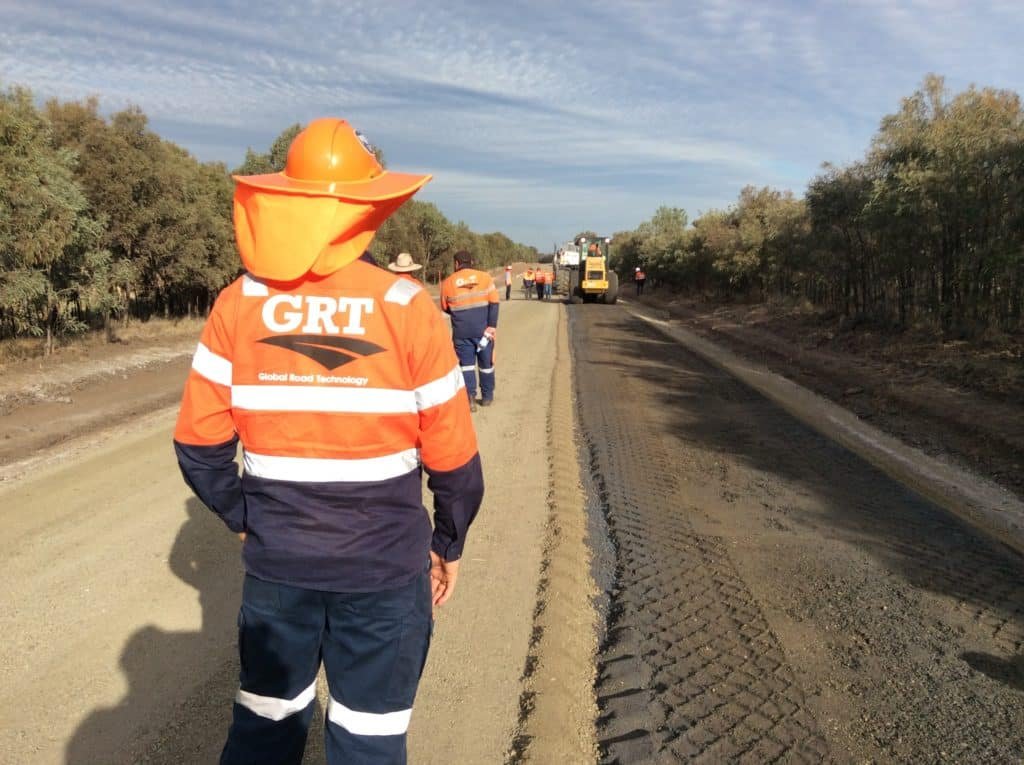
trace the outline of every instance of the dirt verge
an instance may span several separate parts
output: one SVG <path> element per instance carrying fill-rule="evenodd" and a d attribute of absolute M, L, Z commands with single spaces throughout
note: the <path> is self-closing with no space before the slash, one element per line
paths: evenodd
<path fill-rule="evenodd" d="M 1024 500 L 1024 362 L 1024 340 L 1012 338 L 972 344 L 941 341 L 921 333 L 888 334 L 868 329 L 839 332 L 836 320 L 827 320 L 814 314 L 755 306 L 706 304 L 666 294 L 643 297 L 638 301 L 701 335 L 836 402 L 882 430 L 932 456 L 946 456 L 999 483 Z"/>
<path fill-rule="evenodd" d="M 631 306 L 630 311 L 640 319 L 654 326 L 705 360 L 724 370 L 777 404 L 799 420 L 852 451 L 902 483 L 999 540 L 1024 553 L 1024 505 L 1011 492 L 946 460 L 932 457 L 890 436 L 841 407 L 807 389 L 716 346 L 686 329 L 650 316 L 644 311 Z"/>

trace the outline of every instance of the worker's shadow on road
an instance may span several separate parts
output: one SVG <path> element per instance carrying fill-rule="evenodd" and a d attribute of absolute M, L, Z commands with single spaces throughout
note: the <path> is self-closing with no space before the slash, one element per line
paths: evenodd
<path fill-rule="evenodd" d="M 201 610 L 200 631 L 169 631 L 151 624 L 136 631 L 126 642 L 119 660 L 128 688 L 118 705 L 94 710 L 77 729 L 66 749 L 66 765 L 147 761 L 151 763 L 216 762 L 230 719 L 232 697 L 237 686 L 236 621 L 242 579 L 238 538 L 226 530 L 221 522 L 197 500 L 191 498 L 185 505 L 186 518 L 173 543 L 167 562 L 173 574 L 196 590 Z M 158 591 L 153 600 L 161 600 Z"/>
<path fill-rule="evenodd" d="M 999 682 L 1003 683 L 1020 691 L 1024 691 L 1024 656 L 1019 655 L 1009 658 L 1001 658 L 990 654 L 978 652 L 965 652 L 958 656 L 974 669 Z"/>

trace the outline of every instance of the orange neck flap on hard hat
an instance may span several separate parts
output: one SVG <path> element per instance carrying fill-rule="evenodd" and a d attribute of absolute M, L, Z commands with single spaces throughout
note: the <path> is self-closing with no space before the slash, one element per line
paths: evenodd
<path fill-rule="evenodd" d="M 280 193 L 239 185 L 235 188 L 234 205 L 234 227 L 243 265 L 253 276 L 273 281 L 293 281 L 309 273 L 324 276 L 340 269 L 359 258 L 368 247 L 380 226 L 410 195 L 378 202 L 354 202 L 333 197 Z"/>

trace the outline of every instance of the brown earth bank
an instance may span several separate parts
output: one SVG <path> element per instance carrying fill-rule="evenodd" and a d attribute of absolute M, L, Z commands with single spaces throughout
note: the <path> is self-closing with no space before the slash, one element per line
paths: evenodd
<path fill-rule="evenodd" d="M 960 462 L 1024 498 L 1024 348 L 1024 336 L 995 335 L 975 341 L 944 341 L 929 330 L 888 331 L 869 326 L 849 327 L 840 318 L 802 307 L 714 303 L 659 291 L 639 298 L 627 292 L 625 298 L 659 310 L 701 335 L 836 402 L 890 434 L 932 456 L 941 456 Z"/>
<path fill-rule="evenodd" d="M 0 468 L 25 459 L 37 452 L 89 434 L 99 429 L 127 422 L 141 415 L 177 404 L 201 325 L 191 322 L 183 327 L 166 327 L 162 336 L 139 337 L 130 342 L 111 344 L 85 341 L 49 357 L 17 361 L 0 366 Z M 7 473 L 0 473 L 1 481 Z"/>

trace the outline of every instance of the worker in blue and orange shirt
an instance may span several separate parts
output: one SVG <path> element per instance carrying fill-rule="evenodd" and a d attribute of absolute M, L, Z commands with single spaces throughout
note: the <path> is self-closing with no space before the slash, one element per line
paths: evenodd
<path fill-rule="evenodd" d="M 300 763 L 316 702 L 316 677 L 322 661 L 329 687 L 325 729 L 327 763 L 406 762 L 406 730 L 430 641 L 433 610 L 452 597 L 467 531 L 482 501 L 483 480 L 475 433 L 446 323 L 421 285 L 376 266 L 365 252 L 381 223 L 431 178 L 385 171 L 364 139 L 343 119 L 314 120 L 292 140 L 284 172 L 235 178 L 234 217 L 236 239 L 246 273 L 219 293 L 192 362 L 174 435 L 175 451 L 185 480 L 201 500 L 241 537 L 245 576 L 239 620 L 240 684 L 221 764 Z M 433 530 L 420 495 L 423 469 L 434 497 Z M 244 469 L 240 477 L 234 455 L 240 441 Z"/>
<path fill-rule="evenodd" d="M 472 255 L 463 249 L 454 255 L 454 272 L 441 284 L 440 301 L 442 310 L 450 315 L 454 348 L 462 371 L 472 412 L 476 409 L 477 374 L 478 370 L 482 406 L 488 406 L 493 402 L 495 385 L 494 352 L 499 305 L 498 293 L 492 278 L 487 272 L 474 269 Z"/>

